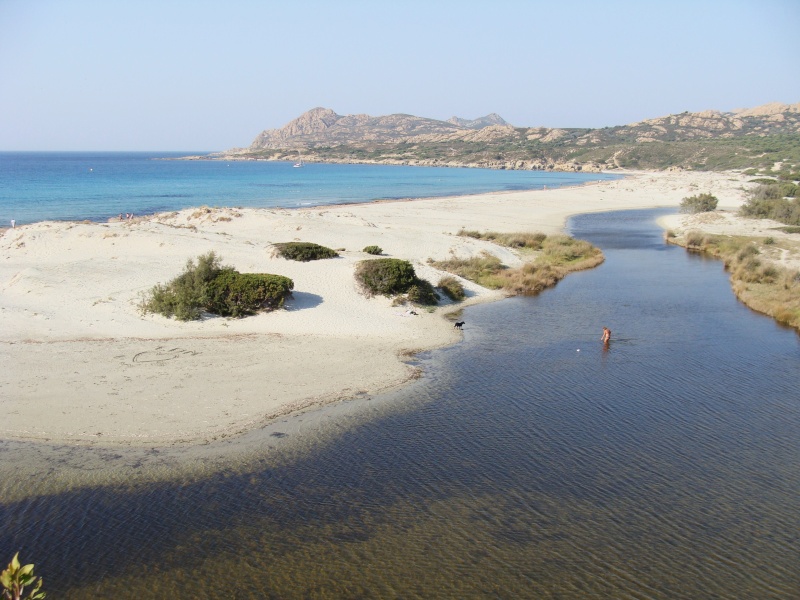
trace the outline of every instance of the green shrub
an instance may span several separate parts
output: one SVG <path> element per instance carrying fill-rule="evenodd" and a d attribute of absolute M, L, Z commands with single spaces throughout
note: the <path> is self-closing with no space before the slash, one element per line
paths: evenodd
<path fill-rule="evenodd" d="M 204 311 L 225 316 L 239 317 L 262 310 L 269 310 L 281 307 L 293 288 L 292 280 L 282 276 L 263 274 L 241 274 L 229 266 L 222 266 L 219 258 L 213 251 L 199 257 L 196 264 L 192 259 L 188 260 L 184 272 L 167 284 L 157 284 L 141 300 L 139 307 L 143 313 L 154 313 L 184 321 L 199 319 Z"/>
<path fill-rule="evenodd" d="M 798 195 L 798 186 L 788 182 L 777 182 L 773 184 L 759 185 L 750 192 L 747 199 L 740 209 L 740 215 L 755 218 L 769 218 L 786 224 L 795 226 L 800 225 L 800 195 Z"/>
<path fill-rule="evenodd" d="M 405 260 L 390 258 L 382 258 L 362 261 L 357 264 L 355 274 L 356 279 L 365 293 L 370 296 L 377 295 L 392 296 L 405 293 L 416 281 L 416 275 L 411 263 Z"/>
<path fill-rule="evenodd" d="M 383 253 L 383 249 L 380 247 L 376 245 L 369 245 L 371 246 L 366 246 L 363 250 L 363 252 L 373 255 L 379 255 Z"/>
<path fill-rule="evenodd" d="M 291 260 L 306 262 L 315 260 L 331 258 L 340 256 L 335 250 L 314 243 L 306 242 L 287 242 L 285 243 L 278 243 L 274 244 L 278 251 L 279 256 Z"/>
<path fill-rule="evenodd" d="M 457 302 L 463 300 L 466 295 L 463 285 L 456 279 L 450 276 L 445 276 L 440 279 L 437 287 L 440 288 L 445 295 L 452 300 Z"/>
<path fill-rule="evenodd" d="M 426 280 L 418 278 L 414 284 L 407 290 L 407 300 L 413 303 L 426 306 L 433 306 L 437 304 L 440 298 L 431 283 Z"/>
<path fill-rule="evenodd" d="M 286 298 L 290 295 L 294 285 L 292 280 L 284 276 L 265 274 L 241 273 L 231 269 L 225 269 L 209 283 L 209 292 L 210 300 L 207 308 L 209 312 L 223 316 L 240 317 L 253 314 L 261 310 L 272 310 L 282 307 Z"/>
<path fill-rule="evenodd" d="M 430 282 L 418 278 L 410 262 L 404 260 L 391 258 L 381 258 L 362 261 L 357 264 L 355 272 L 355 277 L 363 292 L 368 296 L 383 295 L 388 297 L 406 295 L 405 300 L 422 305 L 434 305 L 438 303 L 439 298 Z M 398 298 L 399 303 L 404 299 Z"/>
<path fill-rule="evenodd" d="M 683 198 L 680 204 L 680 211 L 684 213 L 688 213 L 692 214 L 702 212 L 707 212 L 715 210 L 718 204 L 718 199 L 714 196 L 707 193 L 706 193 L 695 196 Z"/>
<path fill-rule="evenodd" d="M 156 313 L 168 317 L 174 317 L 182 321 L 199 319 L 204 309 L 209 303 L 208 285 L 220 272 L 231 267 L 223 267 L 220 263 L 220 258 L 212 251 L 204 255 L 199 256 L 196 265 L 192 258 L 187 261 L 184 272 L 167 284 L 156 284 L 140 304 L 140 309 L 145 313 Z"/>

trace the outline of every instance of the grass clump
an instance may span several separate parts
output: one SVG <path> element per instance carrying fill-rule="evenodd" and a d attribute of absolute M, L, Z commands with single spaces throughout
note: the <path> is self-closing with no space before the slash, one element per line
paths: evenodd
<path fill-rule="evenodd" d="M 542 244 L 547 237 L 544 233 L 502 233 L 490 231 L 486 232 L 480 232 L 473 230 L 467 230 L 461 229 L 456 235 L 489 241 L 503 246 L 515 248 L 524 248 L 534 250 L 541 250 Z"/>
<path fill-rule="evenodd" d="M 467 259 L 451 258 L 444 261 L 434 261 L 430 264 L 438 269 L 449 272 L 488 288 L 495 289 L 502 287 L 497 276 L 499 272 L 508 268 L 496 257 L 487 252 L 483 252 L 478 256 L 474 256 Z"/>
<path fill-rule="evenodd" d="M 455 278 L 451 276 L 445 276 L 440 279 L 437 286 L 450 300 L 457 302 L 462 301 L 466 296 L 466 295 L 463 285 Z"/>
<path fill-rule="evenodd" d="M 229 266 L 223 266 L 219 257 L 213 251 L 198 257 L 196 262 L 192 259 L 188 259 L 184 272 L 167 284 L 158 284 L 142 297 L 139 307 L 142 313 L 154 313 L 184 321 L 199 319 L 206 312 L 223 316 L 242 317 L 263 310 L 271 310 L 281 307 L 293 288 L 293 281 L 286 277 L 276 275 L 240 273 Z"/>
<path fill-rule="evenodd" d="M 395 297 L 406 295 L 403 299 L 420 305 L 434 305 L 438 303 L 438 296 L 430 283 L 418 277 L 409 261 L 391 258 L 378 258 L 359 262 L 356 267 L 355 277 L 363 293 L 369 297 L 376 295 Z"/>
<path fill-rule="evenodd" d="M 373 255 L 380 255 L 383 253 L 383 249 L 380 247 L 376 245 L 369 245 L 371 246 L 366 246 L 363 250 L 363 252 Z"/>
<path fill-rule="evenodd" d="M 706 193 L 695 196 L 687 197 L 682 199 L 680 205 L 680 212 L 693 214 L 703 212 L 709 212 L 715 210 L 718 204 L 718 199 L 714 196 L 707 193 Z"/>
<path fill-rule="evenodd" d="M 512 269 L 502 264 L 498 258 L 486 252 L 478 256 L 467 259 L 452 258 L 445 261 L 431 262 L 435 267 L 452 273 L 491 289 L 502 289 L 512 294 L 536 294 L 549 287 L 553 286 L 570 272 L 594 267 L 601 263 L 604 259 L 601 251 L 584 240 L 578 240 L 565 235 L 546 236 L 535 243 L 539 245 L 539 254 L 521 267 Z"/>
<path fill-rule="evenodd" d="M 278 243 L 274 244 L 280 257 L 287 259 L 304 262 L 337 257 L 340 255 L 334 250 L 314 243 L 306 242 L 286 242 L 284 243 Z"/>

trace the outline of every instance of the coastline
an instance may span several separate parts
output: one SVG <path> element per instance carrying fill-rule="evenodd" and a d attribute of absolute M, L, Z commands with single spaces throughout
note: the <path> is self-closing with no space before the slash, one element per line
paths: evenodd
<path fill-rule="evenodd" d="M 0 355 L 7 366 L 0 378 L 0 397 L 5 415 L 0 438 L 112 446 L 198 444 L 248 431 L 285 415 L 344 399 L 387 391 L 419 375 L 404 357 L 457 342 L 462 336 L 443 315 L 473 304 L 501 299 L 503 294 L 463 281 L 469 298 L 460 304 L 443 303 L 434 311 L 408 316 L 386 298 L 366 298 L 359 293 L 352 275 L 355 263 L 371 257 L 360 250 L 370 244 L 380 245 L 387 256 L 411 260 L 419 276 L 436 283 L 442 273 L 429 266 L 427 260 L 474 256 L 487 250 L 512 267 L 523 262 L 513 250 L 455 234 L 461 229 L 560 232 L 571 214 L 637 208 L 676 207 L 684 197 L 709 191 L 720 199 L 720 209 L 735 209 L 743 202 L 747 178 L 738 174 L 693 172 L 635 172 L 622 179 L 554 189 L 410 200 L 391 200 L 296 209 L 195 208 L 137 218 L 129 222 L 40 222 L 0 233 L 2 305 L 0 312 Z M 138 312 L 139 294 L 176 276 L 188 260 L 212 249 L 239 271 L 272 273 L 291 277 L 295 283 L 294 297 L 283 310 L 238 320 L 214 318 L 188 324 Z M 304 240 L 343 250 L 339 259 L 299 263 L 275 257 L 271 243 Z"/>

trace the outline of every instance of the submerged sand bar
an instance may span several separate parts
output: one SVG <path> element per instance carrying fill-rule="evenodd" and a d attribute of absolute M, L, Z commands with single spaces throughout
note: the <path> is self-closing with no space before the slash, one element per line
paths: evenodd
<path fill-rule="evenodd" d="M 732 173 L 672 173 L 631 173 L 624 179 L 561 189 L 299 209 L 191 209 L 114 223 L 42 222 L 5 231 L 0 238 L 0 378 L 1 438 L 112 444 L 164 444 L 206 441 L 252 428 L 282 415 L 332 401 L 378 392 L 406 382 L 416 372 L 401 359 L 410 353 L 454 343 L 462 336 L 443 315 L 454 308 L 451 304 L 410 317 L 384 297 L 367 299 L 358 292 L 353 276 L 354 263 L 371 257 L 360 250 L 369 245 L 379 245 L 387 256 L 411 260 L 418 274 L 436 284 L 442 274 L 426 264 L 429 258 L 466 257 L 489 251 L 511 267 L 521 263 L 515 252 L 481 241 L 454 235 L 461 229 L 560 232 L 569 214 L 678 205 L 683 197 L 709 191 L 720 199 L 720 208 L 736 208 L 743 202 L 746 178 Z M 216 318 L 184 323 L 152 315 L 142 316 L 136 307 L 141 293 L 180 274 L 187 260 L 212 250 L 239 271 L 276 273 L 294 279 L 294 297 L 283 310 L 238 320 Z M 271 243 L 297 240 L 310 241 L 341 250 L 341 258 L 300 264 L 275 257 Z M 464 282 L 470 296 L 464 305 L 501 298 L 501 294 Z"/>

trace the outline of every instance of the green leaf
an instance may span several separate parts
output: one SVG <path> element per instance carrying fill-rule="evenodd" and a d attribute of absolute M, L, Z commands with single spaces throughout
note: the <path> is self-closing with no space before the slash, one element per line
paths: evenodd
<path fill-rule="evenodd" d="M 24 576 L 32 573 L 34 568 L 34 564 L 29 564 L 22 567 L 21 568 L 19 572 L 20 576 Z"/>
<path fill-rule="evenodd" d="M 20 564 L 18 558 L 18 551 L 14 556 L 9 566 L 11 567 L 12 571 L 16 571 L 20 568 Z"/>
<path fill-rule="evenodd" d="M 10 589 L 13 581 L 11 574 L 9 570 L 4 570 L 0 575 L 0 583 L 5 589 Z"/>

